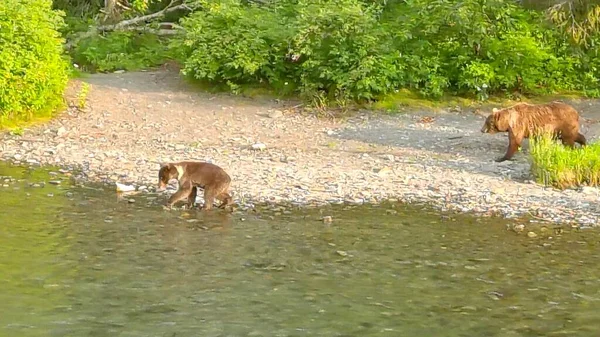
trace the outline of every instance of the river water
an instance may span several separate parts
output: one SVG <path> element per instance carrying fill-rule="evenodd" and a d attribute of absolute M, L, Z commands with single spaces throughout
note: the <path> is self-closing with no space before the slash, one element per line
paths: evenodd
<path fill-rule="evenodd" d="M 431 336 L 600 336 L 600 287 L 600 231 L 535 226 L 536 238 L 507 229 L 508 222 L 498 219 L 478 219 L 467 216 L 441 215 L 426 209 L 397 205 L 349 207 L 345 206 L 285 211 L 262 210 L 242 213 L 183 211 L 166 211 L 159 207 L 165 196 L 136 195 L 120 200 L 110 187 L 72 185 L 66 178 L 58 186 L 47 182 L 64 178 L 62 174 L 50 175 L 47 171 L 0 166 L 0 250 L 0 336 Z M 319 220 L 322 216 L 332 216 L 331 224 Z"/>

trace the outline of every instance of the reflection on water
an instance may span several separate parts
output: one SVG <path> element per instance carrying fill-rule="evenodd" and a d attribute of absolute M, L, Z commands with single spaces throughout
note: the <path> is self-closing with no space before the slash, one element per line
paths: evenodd
<path fill-rule="evenodd" d="M 505 223 L 467 217 L 443 218 L 433 212 L 401 207 L 389 212 L 390 207 L 345 207 L 298 211 L 269 220 L 265 213 L 240 214 L 164 211 L 152 196 L 134 196 L 135 204 L 117 200 L 113 191 L 69 186 L 69 182 L 32 188 L 29 184 L 57 178 L 44 172 L 10 168 L 0 165 L 0 174 L 24 178 L 22 182 L 5 182 L 0 193 L 0 336 L 599 336 L 600 288 L 598 269 L 600 232 L 594 230 L 557 232 L 551 227 L 532 238 L 506 230 Z M 324 214 L 334 217 L 330 225 L 317 220 Z"/>

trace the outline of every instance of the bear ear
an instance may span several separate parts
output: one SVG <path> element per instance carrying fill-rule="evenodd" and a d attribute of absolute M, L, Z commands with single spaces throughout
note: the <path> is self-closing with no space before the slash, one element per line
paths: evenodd
<path fill-rule="evenodd" d="M 494 107 L 492 110 L 493 113 L 495 113 L 499 111 L 500 110 Z"/>

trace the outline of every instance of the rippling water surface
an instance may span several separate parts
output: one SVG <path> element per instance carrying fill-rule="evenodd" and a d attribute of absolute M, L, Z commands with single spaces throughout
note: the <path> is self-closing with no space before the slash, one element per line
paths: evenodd
<path fill-rule="evenodd" d="M 164 211 L 150 195 L 133 195 L 134 203 L 118 199 L 112 189 L 71 186 L 67 179 L 57 186 L 47 183 L 63 176 L 0 165 L 0 174 L 21 180 L 2 178 L 0 190 L 0 336 L 9 336 L 447 336 L 600 336 L 600 232 L 535 228 L 536 238 L 506 230 L 506 222 L 462 216 L 447 217 L 425 210 L 400 206 L 364 207 L 338 207 L 315 210 L 294 210 L 289 215 L 267 210 L 246 214 Z M 317 220 L 328 214 L 335 220 L 329 225 Z M 29 185 L 46 181 L 43 187 Z"/>

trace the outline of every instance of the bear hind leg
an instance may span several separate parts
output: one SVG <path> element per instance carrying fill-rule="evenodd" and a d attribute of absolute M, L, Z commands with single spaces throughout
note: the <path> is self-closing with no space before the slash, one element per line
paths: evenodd
<path fill-rule="evenodd" d="M 581 146 L 585 146 L 587 145 L 587 141 L 584 135 L 580 133 L 578 133 L 576 138 L 575 141 L 576 142 L 580 144 Z"/>

